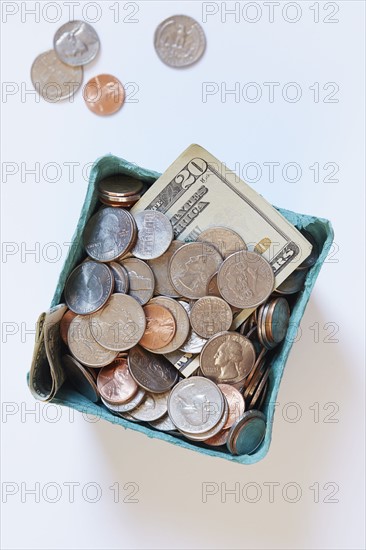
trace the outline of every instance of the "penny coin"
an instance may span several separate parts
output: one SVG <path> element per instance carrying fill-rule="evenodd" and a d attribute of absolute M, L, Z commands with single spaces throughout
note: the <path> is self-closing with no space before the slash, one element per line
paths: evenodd
<path fill-rule="evenodd" d="M 206 432 L 198 434 L 197 433 L 193 434 L 188 432 L 188 433 L 181 431 L 182 434 L 188 439 L 195 441 L 205 441 L 215 436 L 220 432 L 221 432 L 226 424 L 228 418 L 229 412 L 229 408 L 225 397 L 224 400 L 224 408 L 222 416 L 216 425 Z"/>
<path fill-rule="evenodd" d="M 99 393 L 94 380 L 88 370 L 73 357 L 69 355 L 64 355 L 62 358 L 62 365 L 67 378 L 75 389 L 89 400 L 95 403 L 99 400 Z"/>
<path fill-rule="evenodd" d="M 319 255 L 319 247 L 316 240 L 310 232 L 304 229 L 299 230 L 305 238 L 309 241 L 312 246 L 312 250 L 309 256 L 299 265 L 297 269 L 308 269 L 314 265 Z"/>
<path fill-rule="evenodd" d="M 98 344 L 91 333 L 89 325 L 89 316 L 84 316 L 78 315 L 73 320 L 70 325 L 68 333 L 68 342 L 69 348 L 73 356 L 84 365 L 95 368 L 99 368 L 109 364 L 116 358 L 118 352 L 109 350 Z"/>
<path fill-rule="evenodd" d="M 167 413 L 164 416 L 157 420 L 149 422 L 150 426 L 151 426 L 160 431 L 169 432 L 174 431 L 177 429 L 176 428 L 172 421 Z"/>
<path fill-rule="evenodd" d="M 133 244 L 136 233 L 132 216 L 126 210 L 106 207 L 100 210 L 90 218 L 85 228 L 83 236 L 84 244 L 87 254 L 92 258 L 100 262 L 110 262 L 127 253 Z"/>
<path fill-rule="evenodd" d="M 128 402 L 118 404 L 114 404 L 106 400 L 102 396 L 101 399 L 105 406 L 114 412 L 121 414 L 126 413 L 132 410 L 141 404 L 144 399 L 145 399 L 146 393 L 144 389 L 139 386 L 137 392 Z"/>
<path fill-rule="evenodd" d="M 178 429 L 186 434 L 202 434 L 207 432 L 219 422 L 223 415 L 225 404 L 224 397 L 221 391 L 216 384 L 204 377 L 190 377 L 179 382 L 171 391 L 168 402 L 168 412 L 171 419 Z"/>
<path fill-rule="evenodd" d="M 115 360 L 109 365 L 101 369 L 98 375 L 97 384 L 100 395 L 107 401 L 113 404 L 120 404 L 129 401 L 137 393 L 138 387 L 130 373 L 128 367 L 127 359 L 123 358 Z"/>
<path fill-rule="evenodd" d="M 63 316 L 60 323 L 60 334 L 63 341 L 66 345 L 68 345 L 67 336 L 69 327 L 72 320 L 74 319 L 77 314 L 71 311 L 72 310 L 67 310 Z"/>
<path fill-rule="evenodd" d="M 307 269 L 297 269 L 291 273 L 276 289 L 276 293 L 285 295 L 297 293 L 302 289 L 307 276 Z"/>
<path fill-rule="evenodd" d="M 176 331 L 174 336 L 170 343 L 163 347 L 155 351 L 155 353 L 166 354 L 175 351 L 181 347 L 186 341 L 190 331 L 190 323 L 188 315 L 185 309 L 181 304 L 181 303 L 171 298 L 163 296 L 159 296 L 152 299 L 150 303 L 158 304 L 168 309 L 174 318 L 176 326 Z"/>
<path fill-rule="evenodd" d="M 196 353 L 200 353 L 203 347 L 207 341 L 207 339 L 202 338 L 193 331 L 193 329 L 190 329 L 187 338 L 183 344 L 179 349 L 185 353 L 190 353 L 194 354 Z M 191 305 L 183 300 L 179 302 L 186 311 L 189 317 L 191 310 Z"/>
<path fill-rule="evenodd" d="M 114 292 L 118 293 L 127 294 L 129 287 L 129 279 L 128 274 L 126 270 L 120 263 L 116 262 L 111 262 L 108 264 L 113 274 L 114 278 Z"/>
<path fill-rule="evenodd" d="M 104 194 L 99 193 L 98 196 L 99 200 L 105 205 L 116 208 L 116 207 L 121 208 L 129 208 L 135 204 L 142 196 L 139 194 L 123 198 L 111 198 Z"/>
<path fill-rule="evenodd" d="M 243 397 L 239 391 L 231 385 L 227 384 L 218 384 L 218 386 L 223 393 L 227 401 L 229 409 L 229 413 L 227 421 L 223 427 L 223 429 L 228 429 L 241 418 L 244 413 L 245 409 L 245 403 Z"/>
<path fill-rule="evenodd" d="M 55 34 L 53 43 L 55 52 L 61 61 L 69 65 L 76 66 L 84 65 L 92 61 L 96 56 L 99 50 L 100 44 L 99 38 L 93 27 L 84 21 L 73 20 L 66 23 L 59 28 Z"/>
<path fill-rule="evenodd" d="M 231 454 L 240 455 L 252 454 L 260 445 L 264 439 L 266 428 L 266 423 L 265 416 L 259 411 L 253 410 L 245 413 L 240 421 L 231 428 L 230 431 L 227 444 Z"/>
<path fill-rule="evenodd" d="M 207 295 L 207 285 L 212 276 L 219 268 L 222 263 L 222 257 L 213 246 L 206 243 L 193 242 L 185 244 L 174 253 L 170 261 L 169 268 L 169 275 L 171 283 L 179 295 L 192 299 L 197 299 Z"/>
<path fill-rule="evenodd" d="M 129 369 L 136 382 L 144 389 L 152 393 L 163 393 L 171 389 L 176 383 L 178 379 L 178 372 L 170 362 L 162 356 L 153 354 L 139 346 L 136 346 L 130 350 L 128 358 Z"/>
<path fill-rule="evenodd" d="M 86 315 L 94 312 L 100 309 L 107 301 L 113 291 L 114 279 L 108 266 L 94 261 L 89 261 L 81 264 L 74 269 L 69 276 L 66 282 L 64 292 L 66 304 L 70 310 L 77 314 Z"/>
<path fill-rule="evenodd" d="M 202 56 L 205 50 L 206 44 L 205 34 L 201 26 L 193 18 L 183 15 L 176 15 L 168 18 L 161 22 L 155 31 L 154 40 L 154 46 L 157 53 L 162 62 L 171 67 L 177 68 L 184 67 L 191 65 L 198 61 Z"/>
<path fill-rule="evenodd" d="M 129 295 L 131 296 L 142 305 L 146 304 L 153 296 L 155 283 L 154 275 L 150 267 L 144 262 L 136 258 L 127 258 L 120 261 L 121 265 L 124 267 L 128 274 L 129 282 Z"/>
<path fill-rule="evenodd" d="M 83 94 L 84 100 L 88 108 L 95 114 L 102 116 L 106 116 L 111 115 L 120 110 L 125 100 L 125 90 L 122 84 L 115 76 L 108 74 L 101 74 L 90 79 L 85 86 L 83 90 Z"/>
<path fill-rule="evenodd" d="M 157 420 L 163 417 L 167 412 L 167 405 L 168 397 L 170 392 L 166 392 L 158 394 L 151 393 L 147 393 L 145 398 L 138 407 L 130 411 L 130 415 L 137 420 L 141 421 L 150 422 Z"/>
<path fill-rule="evenodd" d="M 215 446 L 213 447 L 225 445 L 227 441 L 229 433 L 229 429 L 222 429 L 218 434 L 204 441 L 205 445 Z"/>
<path fill-rule="evenodd" d="M 193 330 L 200 336 L 208 339 L 219 332 L 228 331 L 232 323 L 233 317 L 231 307 L 221 298 L 211 296 L 207 296 L 199 299 L 195 302 L 191 310 L 190 320 Z"/>
<path fill-rule="evenodd" d="M 144 210 L 134 216 L 138 232 L 136 244 L 131 252 L 137 258 L 145 260 L 149 260 L 157 258 L 167 251 L 173 239 L 173 229 L 170 220 L 166 215 L 154 210 Z"/>
<path fill-rule="evenodd" d="M 139 343 L 143 347 L 152 351 L 160 349 L 170 343 L 174 336 L 176 331 L 176 325 L 174 317 L 170 311 L 164 307 L 155 303 L 149 303 L 143 307 L 146 319 L 146 326 L 145 331 Z"/>
<path fill-rule="evenodd" d="M 173 240 L 170 245 L 167 251 L 156 259 L 146 261 L 151 268 L 154 274 L 155 280 L 155 294 L 170 297 L 179 297 L 180 295 L 176 291 L 172 285 L 169 278 L 169 263 L 171 258 L 175 251 L 185 244 L 177 240 Z"/>
<path fill-rule="evenodd" d="M 224 259 L 236 252 L 243 250 L 247 250 L 247 247 L 244 241 L 238 233 L 226 227 L 211 227 L 201 232 L 196 240 L 200 242 L 205 242 L 211 244 L 220 254 Z"/>
<path fill-rule="evenodd" d="M 107 177 L 100 180 L 98 184 L 98 191 L 104 195 L 111 198 L 115 200 L 124 198 L 127 199 L 131 196 L 138 195 L 143 189 L 143 183 L 139 180 L 123 174 L 116 174 Z"/>
<path fill-rule="evenodd" d="M 144 312 L 142 308 L 135 299 L 128 295 L 116 293 L 112 295 L 105 307 L 96 313 L 89 316 L 91 333 L 95 339 L 99 344 L 107 349 L 117 351 L 123 351 L 131 348 L 136 345 L 143 335 L 146 327 L 146 320 Z"/>
<path fill-rule="evenodd" d="M 214 336 L 207 342 L 202 350 L 200 358 L 200 367 L 204 375 L 217 383 L 229 383 L 233 384 L 241 381 L 249 374 L 254 365 L 256 356 L 254 346 L 247 337 L 235 332 L 223 332 Z"/>
<path fill-rule="evenodd" d="M 265 301 L 273 291 L 275 280 L 273 270 L 269 262 L 258 253 L 246 251 L 240 251 L 230 256 L 224 261 L 219 270 L 218 277 L 218 285 L 220 293 L 225 300 L 231 305 L 242 308 L 251 308 L 256 307 Z"/>
<path fill-rule="evenodd" d="M 40 95 L 47 101 L 52 103 L 72 97 L 81 85 L 83 78 L 83 71 L 82 67 L 72 67 L 59 60 L 54 50 L 50 50 L 41 54 L 35 59 L 31 68 L 31 77 L 32 83 L 36 91 Z"/>
<path fill-rule="evenodd" d="M 218 272 L 217 272 L 212 275 L 213 276 L 209 279 L 207 287 L 207 293 L 205 293 L 209 296 L 215 296 L 221 298 L 221 295 L 218 288 L 217 281 Z"/>

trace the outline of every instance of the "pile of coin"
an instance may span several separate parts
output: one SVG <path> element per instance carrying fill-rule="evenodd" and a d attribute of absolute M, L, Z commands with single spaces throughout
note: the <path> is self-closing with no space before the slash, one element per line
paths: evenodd
<path fill-rule="evenodd" d="M 82 235 L 86 257 L 69 275 L 64 291 L 64 299 L 68 308 L 60 323 L 61 336 L 65 344 L 63 362 L 68 380 L 91 401 L 101 401 L 111 412 L 133 422 L 145 422 L 155 429 L 167 432 L 191 441 L 219 447 L 224 445 L 232 454 L 250 454 L 256 450 L 265 436 L 266 422 L 263 410 L 271 382 L 271 351 L 286 338 L 291 309 L 286 298 L 274 289 L 274 275 L 270 264 L 261 254 L 247 250 L 246 242 L 230 228 L 214 226 L 200 233 L 195 242 L 186 243 L 174 239 L 172 224 L 167 216 L 156 210 L 145 210 L 134 215 L 127 209 L 143 192 L 143 183 L 120 174 L 99 181 L 98 192 L 102 204 L 88 222 Z M 190 376 L 184 379 L 176 366 L 178 357 L 199 354 L 199 368 Z M 256 308 L 237 330 L 232 329 L 234 316 L 244 308 Z M 316 250 L 312 258 L 297 270 L 304 273 L 316 258 Z"/>

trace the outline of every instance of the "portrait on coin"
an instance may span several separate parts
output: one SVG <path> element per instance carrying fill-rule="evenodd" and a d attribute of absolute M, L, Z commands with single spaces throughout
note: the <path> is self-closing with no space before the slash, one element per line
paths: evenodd
<path fill-rule="evenodd" d="M 240 366 L 244 359 L 244 352 L 240 343 L 231 340 L 230 342 L 224 341 L 218 348 L 214 356 L 214 366 L 220 370 L 219 378 L 226 379 L 234 379 L 240 374 L 241 370 Z"/>

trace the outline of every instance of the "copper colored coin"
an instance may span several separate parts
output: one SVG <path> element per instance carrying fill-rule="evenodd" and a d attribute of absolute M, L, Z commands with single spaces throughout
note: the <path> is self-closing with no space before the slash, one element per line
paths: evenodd
<path fill-rule="evenodd" d="M 170 311 L 163 306 L 153 303 L 149 303 L 143 307 L 146 319 L 146 327 L 143 335 L 139 342 L 140 345 L 145 348 L 152 351 L 164 347 L 172 341 L 176 331 L 176 325 L 174 317 Z"/>
<path fill-rule="evenodd" d="M 97 386 L 101 396 L 107 401 L 117 405 L 129 401 L 137 393 L 138 387 L 135 381 L 132 377 L 129 371 L 127 359 L 121 358 L 122 359 L 117 359 L 111 364 L 101 369 L 98 375 L 97 382 Z"/>
<path fill-rule="evenodd" d="M 121 199 L 123 198 L 128 199 L 128 197 L 140 194 L 143 188 L 143 183 L 139 180 L 123 174 L 116 174 L 106 177 L 99 181 L 98 186 L 98 191 L 107 197 L 115 199 Z"/>
<path fill-rule="evenodd" d="M 76 316 L 77 314 L 70 310 L 67 310 L 63 316 L 60 323 L 60 334 L 63 341 L 66 345 L 68 345 L 67 336 L 69 327 L 72 321 Z"/>
<path fill-rule="evenodd" d="M 193 329 L 197 334 L 203 338 L 210 338 L 217 333 L 229 330 L 232 323 L 233 317 L 230 306 L 221 298 L 213 296 L 206 296 L 197 300 L 192 307 L 190 315 L 190 321 Z"/>
<path fill-rule="evenodd" d="M 185 309 L 180 302 L 169 297 L 159 296 L 152 299 L 150 303 L 154 303 L 164 307 L 170 311 L 174 318 L 176 326 L 176 331 L 174 337 L 170 343 L 166 346 L 155 351 L 155 353 L 161 353 L 166 354 L 178 350 L 186 341 L 190 331 L 190 323 L 188 315 Z"/>
<path fill-rule="evenodd" d="M 228 384 L 218 384 L 218 386 L 221 390 L 226 398 L 229 408 L 229 415 L 227 421 L 222 429 L 228 429 L 241 418 L 245 411 L 245 403 L 243 397 L 239 391 L 232 386 Z"/>
<path fill-rule="evenodd" d="M 94 113 L 102 116 L 114 114 L 116 112 L 121 108 L 125 100 L 125 91 L 123 86 L 117 78 L 111 75 L 105 74 L 101 74 L 89 80 L 85 86 L 83 92 L 83 97 L 88 108 Z"/>
<path fill-rule="evenodd" d="M 213 446 L 215 447 L 225 445 L 228 439 L 229 433 L 229 432 L 231 430 L 223 428 L 219 433 L 203 442 L 207 445 Z"/>

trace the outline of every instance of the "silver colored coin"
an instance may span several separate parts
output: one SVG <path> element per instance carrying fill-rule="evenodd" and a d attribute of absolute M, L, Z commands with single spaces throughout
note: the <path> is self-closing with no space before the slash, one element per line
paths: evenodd
<path fill-rule="evenodd" d="M 266 428 L 266 422 L 264 414 L 259 411 L 253 409 L 244 413 L 243 417 L 230 429 L 229 436 L 227 442 L 227 447 L 232 454 L 238 455 L 251 454 L 256 451 L 264 439 Z"/>
<path fill-rule="evenodd" d="M 171 389 L 176 383 L 178 379 L 178 372 L 170 362 L 162 356 L 156 355 L 138 346 L 136 346 L 130 350 L 128 357 L 128 363 L 130 372 L 136 383 L 151 393 L 163 393 Z"/>
<path fill-rule="evenodd" d="M 96 56 L 100 47 L 100 40 L 94 28 L 89 24 L 83 21 L 74 20 L 66 23 L 59 28 L 55 33 L 53 43 L 55 52 L 61 61 L 72 66 L 82 66 L 92 61 Z"/>
<path fill-rule="evenodd" d="M 154 274 L 155 280 L 155 289 L 154 294 L 157 295 L 175 298 L 180 297 L 172 285 L 169 278 L 169 263 L 174 252 L 184 245 L 183 241 L 173 240 L 170 245 L 167 251 L 156 259 L 146 261 L 151 268 Z"/>
<path fill-rule="evenodd" d="M 186 340 L 183 345 L 179 348 L 181 352 L 187 353 L 191 353 L 193 354 L 200 353 L 207 341 L 208 340 L 197 335 L 191 327 Z M 178 302 L 183 306 L 187 313 L 189 317 L 193 304 L 186 302 L 182 300 Z"/>
<path fill-rule="evenodd" d="M 106 349 L 95 340 L 91 333 L 89 325 L 89 316 L 83 315 L 77 315 L 72 321 L 69 327 L 67 339 L 70 351 L 77 360 L 84 365 L 93 368 L 99 368 L 112 363 L 117 356 L 118 352 L 113 351 Z"/>
<path fill-rule="evenodd" d="M 102 262 L 109 262 L 119 258 L 129 251 L 133 244 L 136 234 L 135 224 L 132 216 L 126 210 L 112 207 L 107 207 L 100 210 L 90 218 L 85 228 L 83 235 L 84 246 L 88 255 L 95 260 Z"/>
<path fill-rule="evenodd" d="M 67 354 L 62 357 L 62 364 L 67 378 L 75 389 L 89 400 L 96 403 L 99 399 L 99 392 L 93 377 L 87 369 L 73 357 Z"/>
<path fill-rule="evenodd" d="M 228 419 L 229 409 L 227 401 L 224 396 L 224 408 L 223 413 L 221 418 L 215 426 L 206 432 L 202 434 L 196 434 L 181 432 L 188 439 L 196 441 L 205 441 L 217 435 L 224 427 Z"/>
<path fill-rule="evenodd" d="M 81 264 L 74 269 L 69 276 L 66 282 L 64 294 L 66 303 L 71 311 L 77 314 L 86 315 L 94 312 L 100 309 L 107 301 L 113 291 L 114 281 L 112 274 L 108 266 L 94 261 L 89 261 Z"/>
<path fill-rule="evenodd" d="M 168 397 L 171 392 L 164 392 L 166 393 L 159 394 L 147 393 L 145 398 L 139 406 L 131 411 L 130 413 L 135 419 L 140 421 L 151 422 L 159 419 L 163 417 L 167 412 L 167 407 Z"/>
<path fill-rule="evenodd" d="M 158 296 L 150 300 L 150 303 L 154 303 L 162 306 L 169 310 L 173 316 L 176 323 L 176 331 L 174 336 L 170 343 L 158 350 L 154 350 L 154 353 L 161 354 L 166 354 L 180 349 L 187 339 L 190 332 L 190 323 L 188 315 L 185 309 L 180 302 L 171 298 L 163 296 Z"/>
<path fill-rule="evenodd" d="M 83 77 L 83 67 L 72 67 L 62 62 L 57 56 L 53 49 L 48 51 L 40 54 L 34 61 L 31 68 L 31 79 L 34 87 L 38 93 L 47 101 L 53 103 L 66 99 L 74 95 L 82 83 Z"/>
<path fill-rule="evenodd" d="M 117 405 L 116 404 L 112 404 L 102 398 L 101 399 L 105 406 L 114 412 L 122 414 L 123 413 L 127 413 L 135 408 L 141 404 L 147 394 L 143 388 L 139 388 L 137 392 L 132 399 L 125 403 Z"/>
<path fill-rule="evenodd" d="M 166 252 L 172 242 L 173 236 L 173 229 L 169 219 L 166 215 L 158 211 L 150 210 L 144 210 L 134 216 L 138 232 L 136 244 L 131 252 L 137 258 L 144 260 L 156 259 Z"/>
<path fill-rule="evenodd" d="M 117 413 L 120 417 L 125 419 L 126 420 L 136 423 L 140 422 L 139 421 L 135 419 L 132 415 L 127 412 L 120 412 L 122 413 Z"/>
<path fill-rule="evenodd" d="M 212 381 L 202 377 L 191 377 L 179 382 L 171 391 L 168 402 L 168 412 L 171 419 L 178 429 L 186 434 L 202 434 L 207 432 L 217 425 L 222 417 L 225 405 L 224 401 L 224 397 L 220 389 Z"/>
<path fill-rule="evenodd" d="M 151 269 L 144 261 L 131 257 L 120 261 L 122 267 L 124 267 L 128 274 L 129 282 L 129 294 L 142 305 L 146 304 L 152 297 L 154 292 L 155 282 L 154 275 Z"/>
<path fill-rule="evenodd" d="M 114 278 L 114 292 L 124 294 L 128 293 L 129 285 L 129 279 L 128 274 L 126 270 L 120 263 L 116 262 L 110 262 L 109 266 L 113 274 Z"/>
<path fill-rule="evenodd" d="M 213 296 L 205 296 L 196 301 L 193 305 L 190 316 L 192 328 L 197 334 L 203 338 L 209 339 L 217 333 L 229 330 L 233 319 L 232 311 L 229 305 L 221 298 Z"/>
<path fill-rule="evenodd" d="M 154 46 L 159 57 L 166 65 L 177 68 L 191 65 L 199 60 L 202 56 L 205 50 L 206 44 L 205 34 L 201 26 L 193 18 L 183 15 L 176 15 L 168 18 L 159 24 L 155 32 L 154 39 Z"/>
<path fill-rule="evenodd" d="M 297 269 L 291 273 L 276 289 L 276 293 L 283 295 L 293 294 L 299 292 L 303 288 L 307 275 L 307 269 Z"/>
<path fill-rule="evenodd" d="M 155 428 L 159 430 L 165 432 L 169 432 L 174 431 L 177 429 L 176 428 L 172 421 L 167 413 L 164 416 L 159 419 L 158 420 L 149 422 L 150 425 Z"/>
<path fill-rule="evenodd" d="M 247 250 L 246 244 L 239 234 L 227 227 L 221 227 L 211 227 L 201 232 L 197 239 L 200 242 L 206 242 L 215 247 L 223 258 L 225 259 L 233 253 L 243 250 Z"/>

